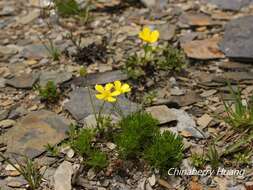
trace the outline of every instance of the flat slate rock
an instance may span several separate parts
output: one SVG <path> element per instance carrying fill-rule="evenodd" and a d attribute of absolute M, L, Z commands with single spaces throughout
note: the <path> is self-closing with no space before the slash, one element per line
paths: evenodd
<path fill-rule="evenodd" d="M 146 108 L 146 111 L 152 115 L 152 116 L 158 120 L 160 124 L 170 123 L 168 122 L 176 121 L 177 119 L 176 115 L 166 106 L 164 105 L 160 105 L 158 106 L 154 106 Z"/>
<path fill-rule="evenodd" d="M 225 57 L 223 53 L 219 50 L 219 48 L 218 44 L 220 40 L 215 38 L 210 38 L 212 39 L 198 40 L 187 42 L 181 45 L 184 51 L 189 58 L 204 60 L 215 59 L 223 58 Z"/>
<path fill-rule="evenodd" d="M 45 145 L 49 144 L 54 145 L 59 143 L 66 138 L 66 133 L 68 130 L 69 122 L 64 119 L 56 114 L 52 112 L 44 110 L 32 112 L 19 121 L 15 126 L 10 129 L 2 136 L 1 141 L 7 145 L 7 154 L 16 153 L 21 155 L 25 155 L 31 158 L 33 158 L 39 155 L 45 151 Z"/>
<path fill-rule="evenodd" d="M 32 73 L 28 74 L 24 73 L 25 74 L 21 74 L 17 76 L 14 76 L 13 78 L 6 80 L 6 84 L 16 88 L 25 89 L 31 89 L 36 81 L 38 80 L 39 76 L 39 74 L 37 73 Z"/>
<path fill-rule="evenodd" d="M 70 80 L 72 77 L 72 73 L 59 71 L 44 71 L 46 72 L 42 72 L 40 76 L 39 83 L 41 86 L 45 86 L 46 85 L 48 81 L 53 81 L 56 85 L 59 84 L 63 83 Z"/>
<path fill-rule="evenodd" d="M 244 7 L 249 5 L 252 1 L 253 2 L 252 0 L 204 0 L 204 2 L 213 4 L 217 6 L 219 8 L 224 10 L 228 10 L 237 11 Z"/>
<path fill-rule="evenodd" d="M 104 84 L 116 81 L 117 80 L 127 80 L 128 78 L 127 74 L 122 72 L 121 70 L 116 70 L 114 71 L 110 71 L 101 73 L 97 73 L 89 74 L 85 77 L 80 77 L 73 79 L 72 83 L 76 85 L 77 86 L 85 86 L 89 85 Z"/>
<path fill-rule="evenodd" d="M 69 101 L 65 103 L 64 107 L 77 121 L 81 121 L 82 120 L 91 114 L 94 114 L 93 108 L 90 99 L 89 91 L 88 88 L 80 88 L 75 90 L 70 93 L 70 99 Z M 119 96 L 117 102 L 118 100 L 118 105 L 119 105 L 124 114 L 128 114 L 137 110 L 137 104 L 129 101 L 129 100 L 122 96 Z M 103 101 L 95 99 L 95 92 L 94 90 L 90 90 L 93 103 L 96 111 L 98 111 L 102 105 Z M 110 113 L 112 109 L 112 104 L 108 103 L 105 103 L 104 110 L 105 113 Z M 115 115 L 119 115 L 118 114 L 114 112 Z"/>
<path fill-rule="evenodd" d="M 45 58 L 49 56 L 49 54 L 46 48 L 43 44 L 32 44 L 25 46 L 23 50 L 21 51 L 20 56 L 28 59 L 35 59 L 39 60 L 43 58 Z"/>
<path fill-rule="evenodd" d="M 253 16 L 245 16 L 247 17 L 242 17 L 231 21 L 225 26 L 225 30 L 224 37 L 220 45 L 221 50 L 225 53 L 227 57 L 234 59 L 243 60 L 247 61 L 248 60 L 252 60 L 253 58 L 253 50 L 252 52 L 253 46 L 253 34 L 252 36 L 253 30 Z"/>
<path fill-rule="evenodd" d="M 186 13 L 180 16 L 180 19 L 179 19 L 182 24 L 184 24 L 192 26 L 207 26 L 215 24 L 212 20 L 212 18 L 204 14 L 200 13 L 196 14 Z"/>

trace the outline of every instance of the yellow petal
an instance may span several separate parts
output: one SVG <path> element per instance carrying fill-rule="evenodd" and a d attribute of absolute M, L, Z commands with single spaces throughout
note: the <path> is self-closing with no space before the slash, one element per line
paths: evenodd
<path fill-rule="evenodd" d="M 96 97 L 97 99 L 102 100 L 106 97 L 102 94 L 97 94 Z"/>
<path fill-rule="evenodd" d="M 149 39 L 150 43 L 153 43 L 157 41 L 159 37 L 159 33 L 156 29 L 155 31 L 151 32 L 150 38 Z"/>
<path fill-rule="evenodd" d="M 145 41 L 147 41 L 149 37 L 151 32 L 150 28 L 146 27 L 142 28 L 144 29 L 139 33 L 139 38 L 140 38 Z"/>
<path fill-rule="evenodd" d="M 123 93 L 128 92 L 132 91 L 131 90 L 130 86 L 127 84 L 123 84 L 122 88 L 121 89 Z"/>
<path fill-rule="evenodd" d="M 95 88 L 98 92 L 103 93 L 104 91 L 104 87 L 101 85 L 95 85 Z"/>
<path fill-rule="evenodd" d="M 117 91 L 113 91 L 111 94 L 111 96 L 117 96 L 121 94 L 121 91 L 115 90 Z"/>
<path fill-rule="evenodd" d="M 114 87 L 112 83 L 107 83 L 105 86 L 105 90 L 108 91 L 109 91 Z"/>
<path fill-rule="evenodd" d="M 110 97 L 109 96 L 106 100 L 109 102 L 115 102 L 116 100 L 116 98 Z"/>
<path fill-rule="evenodd" d="M 120 90 L 121 89 L 121 85 L 122 85 L 120 81 L 119 82 L 118 80 L 114 82 L 114 86 L 116 90 Z"/>

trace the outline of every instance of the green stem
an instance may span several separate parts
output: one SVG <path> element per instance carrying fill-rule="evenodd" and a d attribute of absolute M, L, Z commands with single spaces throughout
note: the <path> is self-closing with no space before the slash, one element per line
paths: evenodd
<path fill-rule="evenodd" d="M 87 86 L 88 89 L 90 100 L 93 111 L 93 113 L 95 117 L 97 123 L 97 127 L 99 131 L 100 130 L 99 126 L 98 122 L 99 123 L 98 119 L 99 119 L 96 113 L 95 105 L 94 104 L 91 94 L 90 88 L 88 87 Z"/>

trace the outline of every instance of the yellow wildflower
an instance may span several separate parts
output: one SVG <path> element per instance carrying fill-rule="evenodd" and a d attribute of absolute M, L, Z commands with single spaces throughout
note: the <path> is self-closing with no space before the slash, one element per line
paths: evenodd
<path fill-rule="evenodd" d="M 121 94 L 117 91 L 113 91 L 112 93 L 112 89 L 114 88 L 114 85 L 111 83 L 109 83 L 104 86 L 106 87 L 104 87 L 101 85 L 96 85 L 95 88 L 100 94 L 96 94 L 96 98 L 100 100 L 103 100 L 109 102 L 115 102 L 116 100 L 115 96 L 117 96 Z"/>
<path fill-rule="evenodd" d="M 118 80 L 114 82 L 114 87 L 116 92 L 117 91 L 121 94 L 126 93 L 131 91 L 131 90 L 130 86 L 126 83 L 123 83 L 123 84 L 119 81 Z"/>
<path fill-rule="evenodd" d="M 159 31 L 156 30 L 152 31 L 149 29 L 151 28 L 145 27 L 143 29 L 139 34 L 139 38 L 143 40 L 144 41 L 148 42 L 149 43 L 153 43 L 157 41 L 159 37 Z"/>

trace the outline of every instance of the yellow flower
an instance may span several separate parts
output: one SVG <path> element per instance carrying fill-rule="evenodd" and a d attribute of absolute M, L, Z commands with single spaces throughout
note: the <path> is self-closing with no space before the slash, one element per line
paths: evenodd
<path fill-rule="evenodd" d="M 101 85 L 96 85 L 95 88 L 100 94 L 96 94 L 96 98 L 100 100 L 102 100 L 110 102 L 115 102 L 116 100 L 115 96 L 117 96 L 121 94 L 117 91 L 114 91 L 112 92 L 113 87 L 114 89 L 114 85 L 111 83 L 109 83 L 104 86 L 106 87 L 104 87 Z"/>
<path fill-rule="evenodd" d="M 149 43 L 153 43 L 157 41 L 159 37 L 159 31 L 156 30 L 152 31 L 149 29 L 151 28 L 145 27 L 143 29 L 139 34 L 139 38 L 143 40 L 144 41 L 148 42 Z"/>
<path fill-rule="evenodd" d="M 119 81 L 115 81 L 114 84 L 115 91 L 117 91 L 121 94 L 126 93 L 131 91 L 131 90 L 130 86 L 126 83 L 123 84 Z"/>

